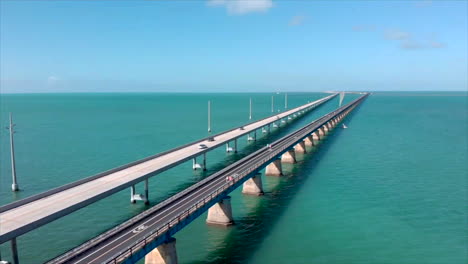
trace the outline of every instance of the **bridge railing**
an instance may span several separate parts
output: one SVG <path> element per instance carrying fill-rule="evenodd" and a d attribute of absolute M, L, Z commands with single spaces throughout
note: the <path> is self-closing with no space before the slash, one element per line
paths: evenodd
<path fill-rule="evenodd" d="M 235 174 L 233 180 L 228 182 L 208 195 L 200 201 L 196 203 L 188 209 L 172 219 L 166 224 L 151 232 L 145 236 L 142 240 L 138 241 L 131 245 L 126 249 L 118 253 L 113 257 L 104 263 L 119 263 L 129 257 L 135 252 L 139 250 L 158 237 L 169 231 L 171 227 L 175 226 L 187 218 L 197 210 L 222 194 L 229 188 L 253 172 L 256 171 L 268 161 L 276 157 L 281 153 L 283 153 L 292 146 L 286 144 L 281 147 L 276 149 L 272 153 L 262 160 L 241 173 Z M 352 107 L 354 107 L 368 95 L 366 95 L 334 111 L 304 127 L 303 129 L 309 127 L 314 123 L 322 120 L 321 124 L 317 124 L 317 129 L 336 115 Z M 172 197 L 165 201 L 173 201 Z M 267 148 L 265 147 L 257 151 L 265 150 Z M 301 128 L 298 132 L 302 130 Z"/>

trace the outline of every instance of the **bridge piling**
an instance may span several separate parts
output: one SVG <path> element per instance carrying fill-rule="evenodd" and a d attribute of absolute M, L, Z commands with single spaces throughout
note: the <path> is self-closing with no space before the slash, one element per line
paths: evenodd
<path fill-rule="evenodd" d="M 244 194 L 251 195 L 260 196 L 264 194 L 263 189 L 261 175 L 261 173 L 257 173 L 256 175 L 244 182 L 243 187 L 242 193 Z"/>
<path fill-rule="evenodd" d="M 178 264 L 178 259 L 176 249 L 176 239 L 171 237 L 168 241 L 162 244 L 153 250 L 145 256 L 145 264 Z"/>
<path fill-rule="evenodd" d="M 302 141 L 300 142 L 294 146 L 294 151 L 298 153 L 305 153 L 303 154 L 307 153 L 305 143 L 305 141 Z"/>
<path fill-rule="evenodd" d="M 148 200 L 149 194 L 149 186 L 148 179 L 145 179 L 144 184 L 144 194 L 137 194 L 135 190 L 135 185 L 133 185 L 130 187 L 131 193 L 131 197 L 130 199 L 131 203 L 136 203 L 137 199 L 138 200 L 144 201 L 145 204 L 149 204 L 149 198 Z"/>
<path fill-rule="evenodd" d="M 285 163 L 289 163 L 292 164 L 296 163 L 296 160 L 295 153 L 294 149 L 291 149 L 289 150 L 283 154 L 281 158 L 281 162 Z"/>
<path fill-rule="evenodd" d="M 309 136 L 304 139 L 304 141 L 305 145 L 310 147 L 313 146 L 314 146 L 314 142 L 313 137 L 312 135 Z"/>
<path fill-rule="evenodd" d="M 317 142 L 317 144 L 320 140 L 320 136 L 318 131 L 314 132 L 313 131 L 312 136 L 313 140 Z"/>
<path fill-rule="evenodd" d="M 325 123 L 322 127 L 323 130 L 325 135 L 328 134 L 329 130 L 326 124 Z"/>
<path fill-rule="evenodd" d="M 145 191 L 144 198 L 144 202 L 147 206 L 149 203 L 149 184 L 148 180 L 149 182 L 148 178 L 146 179 L 145 180 Z"/>
<path fill-rule="evenodd" d="M 197 161 L 197 157 L 194 157 L 193 160 L 193 164 L 192 166 L 193 170 L 202 169 L 205 171 L 206 171 L 206 153 L 207 152 L 203 153 L 203 160 L 202 165 L 198 164 Z"/>
<path fill-rule="evenodd" d="M 268 165 L 267 164 L 265 175 L 268 176 L 283 176 L 282 169 L 281 159 L 276 159 L 278 160 L 275 160 Z"/>
<path fill-rule="evenodd" d="M 227 196 L 219 202 L 214 205 L 210 208 L 209 208 L 208 212 L 207 221 L 206 219 L 207 224 L 212 225 L 226 226 L 233 225 L 234 223 L 232 215 L 231 198 L 230 196 Z"/>
<path fill-rule="evenodd" d="M 13 260 L 12 264 L 19 264 L 19 260 L 17 246 L 16 238 L 12 238 L 10 242 L 11 242 L 12 262 Z"/>
<path fill-rule="evenodd" d="M 320 127 L 319 129 L 318 127 L 318 134 L 320 138 L 324 137 L 325 136 L 325 132 L 323 128 L 324 127 Z"/>
<path fill-rule="evenodd" d="M 247 139 L 249 141 L 256 141 L 256 130 L 254 130 L 253 133 L 253 138 L 249 132 Z"/>
<path fill-rule="evenodd" d="M 136 203 L 135 196 L 135 185 L 133 185 L 130 187 L 131 193 L 131 200 L 130 198 L 131 203 Z"/>
<path fill-rule="evenodd" d="M 207 152 L 203 153 L 203 171 L 204 171 L 208 170 L 206 168 L 206 153 Z"/>

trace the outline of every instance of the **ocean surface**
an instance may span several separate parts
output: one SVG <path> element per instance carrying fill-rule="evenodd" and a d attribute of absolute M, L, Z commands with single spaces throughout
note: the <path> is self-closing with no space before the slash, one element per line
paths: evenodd
<path fill-rule="evenodd" d="M 180 263 L 247 263 L 380 264 L 468 264 L 467 178 L 468 166 L 468 98 L 466 93 L 427 92 L 423 93 L 388 92 L 371 94 L 345 121 L 348 129 L 337 128 L 318 146 L 305 155 L 298 155 L 298 164 L 284 166 L 285 177 L 263 177 L 265 195 L 261 197 L 243 196 L 240 189 L 232 193 L 233 214 L 236 225 L 229 228 L 218 228 L 205 225 L 206 213 L 175 235 Z M 8 126 L 8 113 L 12 112 L 17 132 L 15 136 L 18 181 L 21 191 L 12 194 L 8 130 L 0 130 L 0 204 L 3 205 L 207 136 L 207 101 L 212 100 L 212 129 L 214 134 L 249 122 L 249 97 L 253 99 L 253 120 L 271 115 L 271 96 L 275 96 L 275 111 L 284 111 L 284 94 L 169 94 L 123 94 L 38 94 L 0 95 L 0 126 Z M 22 236 L 18 239 L 20 263 L 42 263 L 76 246 L 148 208 L 141 203 L 129 203 L 129 190 L 125 190 Z M 336 98 L 319 108 L 271 134 L 262 136 L 256 143 L 239 140 L 240 154 L 225 153 L 223 146 L 207 154 L 208 172 L 192 171 L 190 161 L 150 179 L 150 202 L 154 205 L 275 139 L 295 130 L 339 106 Z M 327 95 L 322 93 L 288 93 L 288 107 L 292 108 Z M 9 242 L 0 246 L 1 257 L 10 259 Z M 354 100 L 358 95 L 346 95 L 344 103 Z M 136 190 L 143 190 L 140 183 Z"/>

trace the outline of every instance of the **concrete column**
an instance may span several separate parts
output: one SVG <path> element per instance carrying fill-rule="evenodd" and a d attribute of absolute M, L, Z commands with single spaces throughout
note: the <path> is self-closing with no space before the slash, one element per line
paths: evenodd
<path fill-rule="evenodd" d="M 232 197 L 228 196 L 216 204 L 211 207 L 208 211 L 207 224 L 215 225 L 228 226 L 234 224 L 234 222 L 232 216 L 232 211 L 231 204 L 230 200 L 231 198 Z"/>
<path fill-rule="evenodd" d="M 144 200 L 145 204 L 148 205 L 149 203 L 149 184 L 148 179 L 145 179 L 145 192 L 144 197 L 145 195 Z"/>
<path fill-rule="evenodd" d="M 255 129 L 253 133 L 255 134 L 252 136 L 251 136 L 249 132 L 248 137 L 248 139 L 247 137 L 248 141 L 256 141 L 256 131 Z"/>
<path fill-rule="evenodd" d="M 237 137 L 234 141 L 234 152 L 237 153 L 238 152 L 237 149 L 238 148 L 237 145 Z"/>
<path fill-rule="evenodd" d="M 131 203 L 136 203 L 135 196 L 135 185 L 132 185 L 130 189 L 131 189 L 131 200 L 130 198 Z"/>
<path fill-rule="evenodd" d="M 203 170 L 206 171 L 206 153 L 207 152 L 203 153 Z"/>
<path fill-rule="evenodd" d="M 295 153 L 294 149 L 290 149 L 292 150 L 289 150 L 282 155 L 281 160 L 284 163 L 296 163 Z"/>
<path fill-rule="evenodd" d="M 317 132 L 312 133 L 313 140 L 317 142 L 321 139 L 320 138 L 319 131 L 315 131 Z"/>
<path fill-rule="evenodd" d="M 17 246 L 16 238 L 12 238 L 14 239 L 11 239 L 11 248 L 13 263 L 11 264 L 19 264 L 19 260 Z"/>
<path fill-rule="evenodd" d="M 305 143 L 306 142 L 302 141 L 300 142 L 294 146 L 294 148 L 295 152 L 300 153 L 307 153 L 305 145 Z"/>
<path fill-rule="evenodd" d="M 318 134 L 321 139 L 324 135 L 325 137 L 325 130 L 324 132 L 323 127 L 319 127 L 321 128 L 318 128 Z"/>
<path fill-rule="evenodd" d="M 250 195 L 253 195 L 260 196 L 264 194 L 262 184 L 261 175 L 262 174 L 258 173 L 256 175 L 244 182 L 243 187 L 242 193 Z"/>
<path fill-rule="evenodd" d="M 265 175 L 268 176 L 282 176 L 282 168 L 281 159 L 276 159 L 278 160 L 275 160 L 271 163 L 268 166 L 267 164 Z"/>
<path fill-rule="evenodd" d="M 312 135 L 309 136 L 304 139 L 304 141 L 306 146 L 314 146 L 314 142 L 313 137 Z"/>
<path fill-rule="evenodd" d="M 333 129 L 333 126 L 330 120 L 329 122 L 327 122 L 328 129 L 329 131 Z"/>
<path fill-rule="evenodd" d="M 325 123 L 322 127 L 323 130 L 325 134 L 327 134 L 329 130 L 328 129 L 327 125 Z"/>
<path fill-rule="evenodd" d="M 145 256 L 145 264 L 178 264 L 178 261 L 176 249 L 176 239 L 171 237 L 168 241 L 163 244 L 162 244 L 153 250 Z"/>

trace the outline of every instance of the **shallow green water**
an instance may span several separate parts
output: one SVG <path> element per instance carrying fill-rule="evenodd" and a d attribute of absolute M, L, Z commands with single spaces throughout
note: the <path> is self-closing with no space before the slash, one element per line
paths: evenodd
<path fill-rule="evenodd" d="M 345 121 L 349 128 L 336 130 L 310 154 L 299 156 L 300 163 L 285 167 L 286 177 L 263 177 L 266 195 L 262 197 L 244 197 L 238 189 L 231 195 L 236 226 L 224 230 L 206 225 L 204 215 L 176 235 L 180 263 L 466 263 L 467 233 L 467 94 L 415 93 L 378 93 L 372 95 Z M 212 100 L 213 134 L 248 122 L 248 98 L 253 97 L 255 120 L 270 115 L 270 94 L 69 94 L 65 95 L 1 95 L 1 125 L 7 125 L 7 112 L 13 112 L 18 132 L 16 136 L 18 179 L 23 191 L 12 195 L 8 148 L 8 133 L 1 131 L 0 204 L 5 204 L 149 155 L 157 153 L 206 136 L 206 101 Z M 20 237 L 18 241 L 21 263 L 40 263 L 96 235 L 145 209 L 143 204 L 129 204 L 129 191 L 125 190 L 88 207 Z M 237 155 L 227 154 L 220 148 L 208 154 L 209 172 L 192 171 L 189 162 L 150 179 L 150 200 L 154 204 L 270 141 L 300 127 L 337 107 L 338 100 L 334 99 L 322 107 L 277 132 L 263 138 L 253 145 L 241 140 L 242 152 Z M 294 107 L 325 96 L 325 94 L 289 94 L 289 106 Z M 282 94 L 275 96 L 276 108 L 284 109 Z M 2 256 L 9 257 L 8 244 L 0 246 Z M 357 96 L 349 95 L 344 99 L 348 102 Z"/>

